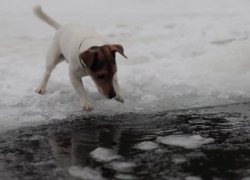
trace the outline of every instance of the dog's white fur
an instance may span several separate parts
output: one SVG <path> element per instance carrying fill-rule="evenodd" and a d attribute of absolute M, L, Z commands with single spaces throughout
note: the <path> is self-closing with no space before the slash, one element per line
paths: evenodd
<path fill-rule="evenodd" d="M 52 43 L 47 54 L 46 61 L 46 70 L 41 83 L 35 92 L 42 94 L 45 92 L 46 86 L 50 77 L 51 73 L 58 63 L 62 62 L 65 58 L 69 65 L 69 76 L 73 86 L 75 90 L 78 94 L 80 98 L 80 102 L 82 107 L 87 111 L 91 111 L 93 108 L 89 101 L 88 97 L 84 88 L 81 78 L 88 75 L 87 71 L 82 66 L 79 59 L 79 54 L 85 51 L 93 46 L 101 46 L 109 43 L 104 37 L 94 31 L 90 28 L 82 25 L 67 25 L 63 26 L 43 12 L 41 6 L 37 6 L 33 9 L 35 15 L 42 20 L 57 30 Z M 115 99 L 120 102 L 124 102 L 118 82 L 117 75 L 116 73 L 113 78 L 113 84 L 117 95 Z"/>

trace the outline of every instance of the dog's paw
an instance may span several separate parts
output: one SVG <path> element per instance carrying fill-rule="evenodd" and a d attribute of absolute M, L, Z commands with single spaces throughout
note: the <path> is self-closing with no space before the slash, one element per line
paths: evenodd
<path fill-rule="evenodd" d="M 124 99 L 122 95 L 120 94 L 118 94 L 115 98 L 115 100 L 119 102 L 124 103 Z"/>
<path fill-rule="evenodd" d="M 92 105 L 88 103 L 87 102 L 84 106 L 83 104 L 83 109 L 88 112 L 92 111 L 93 109 Z"/>
<path fill-rule="evenodd" d="M 45 92 L 45 88 L 41 87 L 38 87 L 36 90 L 37 93 L 40 94 L 44 94 Z"/>

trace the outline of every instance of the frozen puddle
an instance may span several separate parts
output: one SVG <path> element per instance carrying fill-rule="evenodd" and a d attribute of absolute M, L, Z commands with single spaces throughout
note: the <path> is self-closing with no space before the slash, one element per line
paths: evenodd
<path fill-rule="evenodd" d="M 173 135 L 169 136 L 163 137 L 158 137 L 156 141 L 163 144 L 177 146 L 183 147 L 189 149 L 198 148 L 202 146 L 204 144 L 206 144 L 214 142 L 214 139 L 210 138 L 204 138 L 199 135 L 191 135 L 193 136 L 187 135 Z"/>

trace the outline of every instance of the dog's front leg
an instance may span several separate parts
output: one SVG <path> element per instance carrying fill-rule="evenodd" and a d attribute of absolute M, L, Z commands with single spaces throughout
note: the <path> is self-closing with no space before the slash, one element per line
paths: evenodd
<path fill-rule="evenodd" d="M 115 99 L 120 102 L 123 103 L 124 103 L 124 99 L 122 94 L 121 91 L 120 87 L 118 82 L 117 73 L 115 73 L 113 79 L 113 84 L 117 95 L 116 95 Z"/>
<path fill-rule="evenodd" d="M 82 79 L 73 74 L 71 74 L 70 77 L 71 82 L 75 90 L 78 94 L 80 98 L 80 102 L 82 107 L 87 111 L 89 111 L 93 110 L 93 108 L 91 104 L 90 105 L 89 100 L 88 98 L 82 82 Z"/>

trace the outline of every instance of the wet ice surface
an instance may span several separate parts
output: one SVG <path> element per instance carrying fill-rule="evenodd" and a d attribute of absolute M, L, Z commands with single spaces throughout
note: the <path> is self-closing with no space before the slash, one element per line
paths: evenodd
<path fill-rule="evenodd" d="M 249 134 L 250 126 L 250 103 L 205 108 L 174 111 L 165 111 L 153 114 L 145 114 L 127 113 L 107 116 L 103 115 L 92 115 L 68 118 L 63 120 L 55 120 L 47 124 L 35 127 L 27 127 L 1 134 L 0 141 L 0 173 L 3 180 L 54 179 L 70 180 L 89 179 L 127 179 L 156 180 L 160 179 L 195 180 L 215 180 L 238 180 L 250 178 L 250 138 Z M 183 144 L 183 137 L 188 142 Z M 190 149 L 187 144 L 192 145 Z"/>

